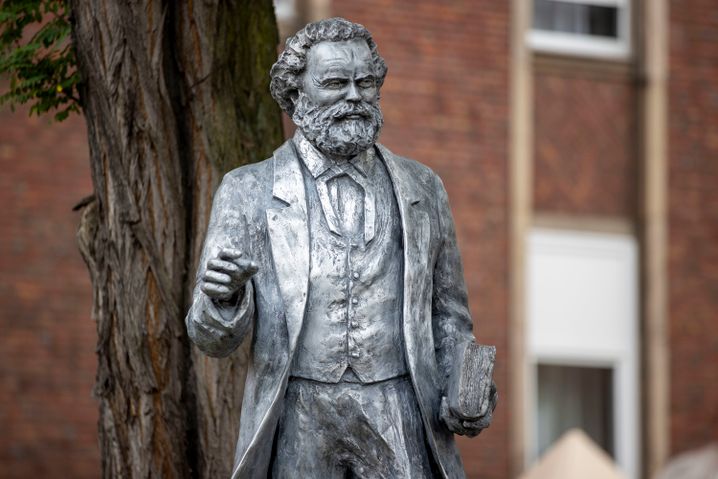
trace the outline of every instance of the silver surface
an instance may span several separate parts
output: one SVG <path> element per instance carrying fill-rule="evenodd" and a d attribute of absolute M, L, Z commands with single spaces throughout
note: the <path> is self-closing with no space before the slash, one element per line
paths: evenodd
<path fill-rule="evenodd" d="M 433 477 L 430 460 L 426 452 L 423 425 L 416 406 L 412 386 L 408 376 L 366 385 L 345 383 L 329 384 L 299 379 L 290 380 L 286 396 L 286 405 L 279 423 L 276 449 L 277 455 L 273 462 L 272 477 L 292 479 L 300 477 L 319 477 L 323 479 L 343 479 L 347 477 L 381 477 L 423 479 Z"/>
<path fill-rule="evenodd" d="M 358 477 L 395 477 L 392 460 L 405 452 L 407 442 L 418 441 L 402 432 L 401 423 L 419 417 L 423 426 L 422 451 L 437 477 L 465 477 L 453 433 L 473 436 L 489 425 L 496 398 L 490 381 L 480 381 L 478 395 L 491 398 L 484 417 L 468 422 L 447 407 L 446 394 L 457 345 L 474 341 L 461 262 L 446 192 L 440 179 L 428 167 L 394 154 L 376 141 L 383 121 L 377 100 L 386 69 L 366 29 L 341 18 L 310 24 L 291 39 L 272 70 L 272 94 L 299 126 L 300 134 L 277 149 L 272 158 L 228 172 L 216 193 L 191 308 L 186 319 L 189 336 L 209 356 L 227 356 L 245 340 L 252 340 L 233 478 L 265 477 L 293 451 L 320 448 L 326 457 L 311 456 L 320 461 L 297 471 L 296 477 L 323 477 L 316 464 L 338 464 L 339 449 L 321 448 L 321 438 L 345 434 L 356 439 L 352 454 L 369 456 L 380 447 L 394 452 L 375 456 L 379 459 L 346 470 Z M 387 420 L 400 432 L 383 439 L 357 429 L 357 419 L 386 400 L 382 389 L 396 381 L 408 381 L 413 397 L 376 421 Z M 294 410 L 301 406 L 287 391 L 287 385 L 306 380 L 298 376 L 309 375 L 323 392 L 323 406 L 346 396 L 347 387 L 358 400 L 345 402 L 341 417 L 329 417 L 318 409 Z M 301 421 L 275 445 L 274 441 L 280 418 L 301 417 Z M 326 337 L 342 341 L 342 349 L 327 345 Z M 348 302 L 337 309 L 331 299 Z M 367 173 L 367 161 L 378 163 Z M 352 257 L 360 267 L 350 268 Z M 371 248 L 372 255 L 359 254 Z M 357 359 L 356 371 L 349 367 Z"/>

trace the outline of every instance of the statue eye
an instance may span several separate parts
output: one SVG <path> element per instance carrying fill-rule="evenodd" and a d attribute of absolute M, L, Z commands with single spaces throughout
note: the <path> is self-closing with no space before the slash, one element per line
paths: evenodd
<path fill-rule="evenodd" d="M 323 86 L 326 88 L 333 89 L 338 89 L 342 88 L 347 85 L 347 80 L 345 79 L 341 79 L 338 78 L 334 79 L 330 79 L 323 82 Z"/>
<path fill-rule="evenodd" d="M 371 88 L 375 86 L 375 81 L 373 77 L 366 77 L 368 78 L 363 78 L 358 81 L 358 85 L 362 88 Z"/>

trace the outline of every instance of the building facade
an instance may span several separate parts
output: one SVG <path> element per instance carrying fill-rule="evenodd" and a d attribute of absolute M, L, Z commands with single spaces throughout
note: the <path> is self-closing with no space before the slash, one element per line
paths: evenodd
<path fill-rule="evenodd" d="M 390 67 L 381 100 L 386 123 L 380 140 L 396 153 L 427 163 L 444 179 L 452 205 L 478 339 L 499 349 L 495 377 L 501 396 L 493 425 L 475 440 L 459 440 L 468 477 L 491 479 L 515 478 L 569 427 L 581 426 L 633 478 L 648 477 L 672 456 L 718 439 L 718 160 L 718 5 L 708 0 L 516 0 L 509 1 L 277 0 L 278 20 L 285 36 L 309 20 L 338 15 L 366 25 Z M 0 116 L 0 197 L 5 206 L 0 237 L 0 326 L 6 335 L 0 349 L 0 418 L 9 433 L 0 435 L 0 477 L 52 476 L 60 467 L 74 477 L 96 477 L 99 464 L 95 435 L 97 414 L 91 395 L 95 342 L 89 283 L 74 242 L 72 205 L 91 192 L 84 126 L 80 118 L 58 125 L 4 110 Z"/>

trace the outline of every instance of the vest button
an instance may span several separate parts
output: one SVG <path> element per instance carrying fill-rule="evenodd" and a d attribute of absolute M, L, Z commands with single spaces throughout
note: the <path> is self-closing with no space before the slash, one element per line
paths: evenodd
<path fill-rule="evenodd" d="M 352 276 L 354 279 L 358 279 L 360 275 L 359 274 L 357 271 L 355 271 Z"/>
<path fill-rule="evenodd" d="M 354 299 L 353 297 L 351 301 L 354 305 L 358 304 L 358 300 L 355 296 Z"/>

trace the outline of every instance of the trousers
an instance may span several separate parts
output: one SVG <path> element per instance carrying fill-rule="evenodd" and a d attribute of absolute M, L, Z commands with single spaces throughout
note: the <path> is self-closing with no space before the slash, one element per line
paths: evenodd
<path fill-rule="evenodd" d="M 272 468 L 272 478 L 319 478 L 323 479 L 342 478 L 435 478 L 422 422 L 411 381 L 407 376 L 369 384 L 342 382 L 332 384 L 297 378 L 290 378 L 282 415 L 279 422 Z"/>

